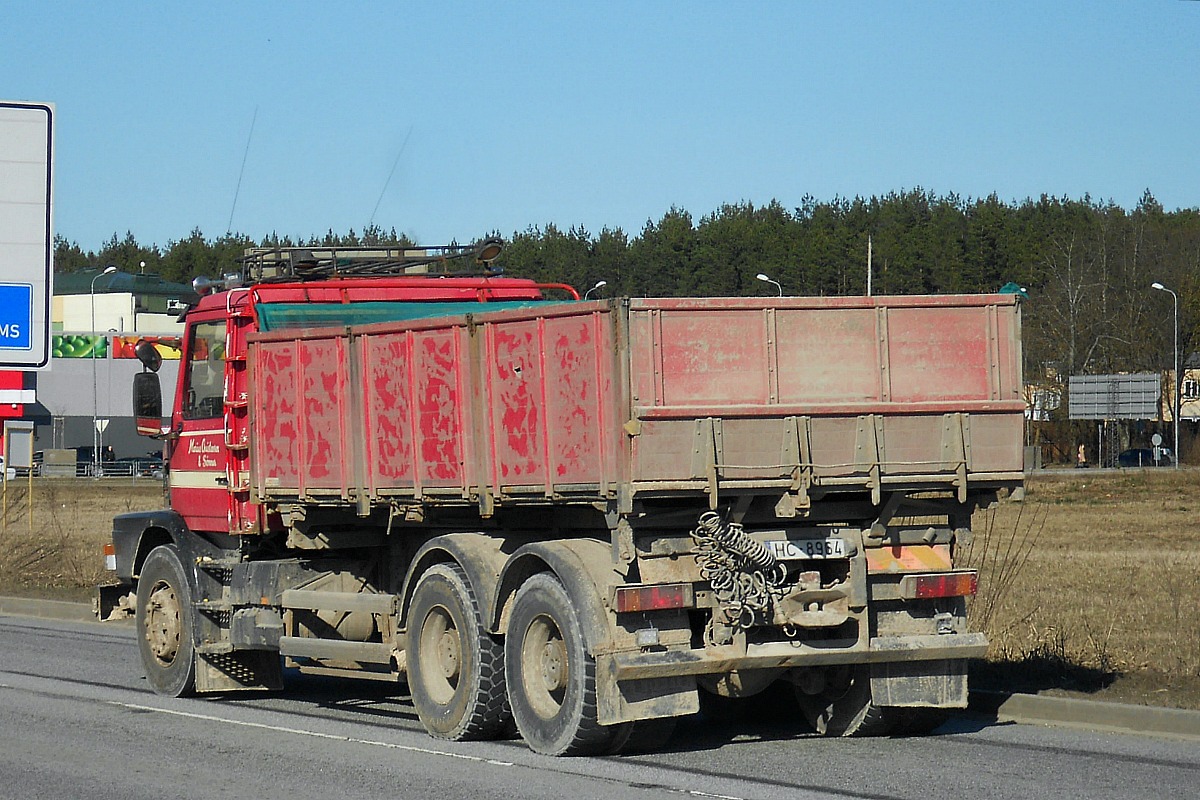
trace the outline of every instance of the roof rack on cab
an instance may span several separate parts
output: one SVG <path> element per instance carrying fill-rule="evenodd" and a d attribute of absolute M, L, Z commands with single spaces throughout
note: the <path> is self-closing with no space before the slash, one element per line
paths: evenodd
<path fill-rule="evenodd" d="M 352 277 L 369 277 L 412 274 L 460 276 L 489 276 L 501 274 L 492 265 L 504 246 L 501 239 L 492 237 L 473 244 L 430 247 L 300 247 L 248 248 L 241 261 L 244 279 L 251 283 L 287 282 Z"/>

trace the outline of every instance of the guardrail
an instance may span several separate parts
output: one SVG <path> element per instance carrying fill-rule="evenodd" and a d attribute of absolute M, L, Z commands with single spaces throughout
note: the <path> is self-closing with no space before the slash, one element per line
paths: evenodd
<path fill-rule="evenodd" d="M 76 464 L 76 477 L 109 477 L 162 479 L 164 468 L 162 462 L 147 460 L 123 460 L 114 462 L 103 462 L 96 464 L 83 462 Z"/>
<path fill-rule="evenodd" d="M 34 467 L 33 472 L 34 477 L 83 478 L 105 477 L 162 480 L 164 476 L 164 466 L 161 461 L 132 459 L 128 460 L 102 462 L 98 464 L 83 462 L 45 467 L 39 464 Z M 16 469 L 13 477 L 22 478 L 28 477 L 29 470 Z"/>

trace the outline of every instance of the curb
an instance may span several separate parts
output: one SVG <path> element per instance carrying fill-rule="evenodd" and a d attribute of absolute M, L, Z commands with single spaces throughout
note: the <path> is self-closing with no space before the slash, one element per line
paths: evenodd
<path fill-rule="evenodd" d="M 0 596 L 0 615 L 8 615 L 46 618 L 66 621 L 89 622 L 97 622 L 95 611 L 90 604 L 30 598 Z"/>
<path fill-rule="evenodd" d="M 1200 711 L 1146 706 L 1052 696 L 976 690 L 971 692 L 967 713 L 1002 722 L 1010 722 L 1079 728 L 1101 731 L 1150 735 L 1200 741 Z M 0 615 L 35 617 L 78 622 L 97 622 L 95 612 L 89 604 L 49 600 L 0 596 Z"/>
<path fill-rule="evenodd" d="M 1109 702 L 1043 695 L 1018 694 L 990 691 L 971 691 L 968 712 L 995 719 L 1000 722 L 1010 722 L 1079 728 L 1109 732 L 1132 733 L 1193 740 L 1200 740 L 1200 711 Z"/>

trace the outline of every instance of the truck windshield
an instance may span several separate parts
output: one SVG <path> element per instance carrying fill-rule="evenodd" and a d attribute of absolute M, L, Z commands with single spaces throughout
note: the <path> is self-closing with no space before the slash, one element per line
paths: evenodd
<path fill-rule="evenodd" d="M 183 419 L 202 419 L 220 417 L 223 413 L 223 401 L 225 324 L 223 320 L 202 322 L 193 326 L 188 350 L 190 359 L 186 371 L 185 399 L 182 413 Z"/>

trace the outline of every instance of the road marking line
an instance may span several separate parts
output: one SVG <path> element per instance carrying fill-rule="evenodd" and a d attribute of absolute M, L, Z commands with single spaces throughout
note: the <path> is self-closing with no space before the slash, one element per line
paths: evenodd
<path fill-rule="evenodd" d="M 504 761 L 433 749 L 324 733 L 303 729 L 237 720 L 216 716 L 116 701 L 104 701 L 111 705 L 137 711 L 154 712 L 200 720 L 210 721 L 331 740 L 360 744 L 428 755 L 441 756 L 496 766 L 510 767 L 517 766 L 514 762 Z M 662 785 L 655 788 L 686 795 L 714 800 L 745 800 L 741 797 L 711 793 L 700 790 L 678 788 Z M 578 777 L 590 777 L 603 781 L 613 780 L 602 776 L 579 775 Z"/>
<path fill-rule="evenodd" d="M 107 705 L 137 711 L 159 713 L 198 720 L 215 722 L 316 738 L 353 743 L 427 755 L 443 756 L 461 760 L 503 767 L 522 767 L 541 770 L 547 768 L 541 765 L 524 764 L 420 747 L 325 733 L 304 729 L 231 719 L 217 716 L 124 702 L 108 700 L 100 700 Z M 563 769 L 564 774 L 583 779 L 590 779 L 606 783 L 623 783 L 634 788 L 662 791 L 672 794 L 716 800 L 746 800 L 741 796 L 720 794 L 659 783 L 639 785 L 604 775 L 591 775 Z M 16 691 L 29 691 L 6 683 L 0 683 L 0 689 Z M 84 699 L 79 697 L 62 695 L 65 699 Z"/>
<path fill-rule="evenodd" d="M 514 766 L 514 762 L 509 762 L 426 748 L 317 732 L 309 730 L 237 720 L 216 716 L 115 701 L 105 701 L 112 705 L 133 710 L 154 712 L 201 720 L 210 721 L 312 737 L 361 744 L 430 755 L 442 756 L 497 766 Z"/>

